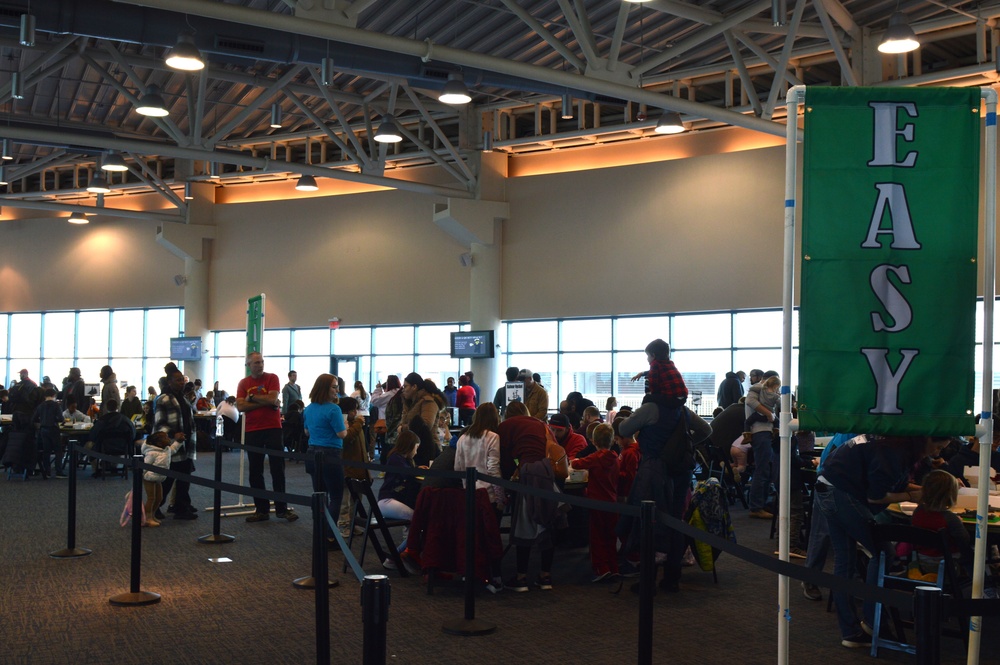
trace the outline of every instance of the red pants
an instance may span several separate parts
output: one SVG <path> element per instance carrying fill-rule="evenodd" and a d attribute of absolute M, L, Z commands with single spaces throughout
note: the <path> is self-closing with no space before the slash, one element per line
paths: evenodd
<path fill-rule="evenodd" d="M 594 510 L 590 510 L 589 519 L 589 528 L 590 550 L 592 565 L 594 572 L 599 575 L 608 572 L 616 575 L 619 571 L 617 553 L 617 546 L 616 527 L 619 516 L 615 513 Z"/>

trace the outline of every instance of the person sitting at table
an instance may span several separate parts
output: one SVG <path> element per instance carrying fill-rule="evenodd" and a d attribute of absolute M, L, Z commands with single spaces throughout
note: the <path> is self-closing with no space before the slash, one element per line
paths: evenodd
<path fill-rule="evenodd" d="M 969 533 L 959 516 L 950 509 L 957 503 L 959 483 L 955 477 L 943 469 L 931 470 L 924 479 L 922 484 L 920 501 L 912 517 L 912 525 L 933 531 L 945 530 L 952 552 L 958 554 L 958 560 L 963 570 L 970 578 L 973 567 L 973 554 Z M 936 572 L 942 554 L 940 551 L 924 548 L 917 548 L 920 573 Z"/>
<path fill-rule="evenodd" d="M 572 460 L 577 458 L 583 450 L 587 448 L 587 441 L 583 436 L 573 431 L 571 424 L 567 416 L 561 413 L 551 415 L 547 424 L 552 432 L 557 443 L 565 449 L 568 459 Z"/>
<path fill-rule="evenodd" d="M 378 495 L 378 507 L 386 519 L 396 519 L 411 520 L 417 497 L 421 488 L 419 480 L 413 475 L 399 473 L 392 469 L 415 469 L 414 458 L 420 440 L 418 436 L 404 426 L 400 430 L 394 447 L 389 453 L 386 464 L 388 468 Z M 404 556 L 409 532 L 408 527 L 403 527 L 403 537 L 397 548 L 407 569 L 414 574 L 419 574 L 419 569 L 410 557 Z M 386 558 L 382 566 L 388 569 L 395 569 L 395 562 L 390 558 Z"/>
<path fill-rule="evenodd" d="M 67 421 L 71 424 L 81 423 L 88 424 L 92 422 L 91 418 L 77 409 L 77 403 L 71 400 L 67 404 L 67 408 L 63 411 L 62 416 L 64 421 Z"/>
<path fill-rule="evenodd" d="M 591 424 L 601 422 L 600 410 L 595 406 L 589 406 L 584 409 L 579 426 L 574 428 L 575 432 L 586 437 L 589 442 L 590 438 L 587 434 Z"/>
<path fill-rule="evenodd" d="M 872 538 L 869 523 L 892 502 L 920 500 L 920 487 L 910 484 L 910 472 L 917 462 L 927 456 L 936 456 L 948 442 L 949 438 L 913 437 L 883 437 L 859 436 L 841 445 L 822 463 L 823 473 L 818 477 L 815 489 L 820 510 L 827 519 L 831 544 L 834 552 L 834 575 L 850 580 L 855 570 L 856 544 L 860 544 L 877 557 L 880 551 Z M 842 646 L 849 648 L 868 648 L 872 639 L 864 628 L 873 625 L 875 602 L 867 599 L 864 604 L 865 626 L 859 622 L 852 599 L 843 590 L 833 590 L 832 595 L 836 606 Z M 869 564 L 866 582 L 870 586 L 876 586 L 879 566 Z M 895 555 L 891 550 L 886 552 L 887 556 Z"/>
<path fill-rule="evenodd" d="M 126 391 L 119 410 L 126 418 L 133 419 L 134 416 L 142 414 L 142 403 L 137 396 L 137 388 L 133 385 L 126 386 Z"/>
<path fill-rule="evenodd" d="M 617 490 L 619 475 L 619 464 L 617 455 L 609 449 L 614 436 L 614 431 L 611 425 L 599 424 L 594 431 L 594 444 L 597 452 L 571 461 L 572 469 L 588 469 L 588 481 L 584 496 L 598 501 L 617 502 Z M 609 578 L 618 576 L 617 543 L 616 528 L 618 515 L 614 512 L 590 509 L 589 514 L 589 542 L 592 567 L 595 575 L 591 582 L 601 582 Z"/>
<path fill-rule="evenodd" d="M 97 452 L 109 455 L 131 455 L 135 453 L 136 430 L 130 419 L 123 416 L 118 410 L 119 406 L 116 400 L 111 399 L 107 402 L 105 415 L 98 419 L 89 434 L 87 447 L 92 448 Z M 99 464 L 93 476 L 99 477 L 104 470 Z"/>

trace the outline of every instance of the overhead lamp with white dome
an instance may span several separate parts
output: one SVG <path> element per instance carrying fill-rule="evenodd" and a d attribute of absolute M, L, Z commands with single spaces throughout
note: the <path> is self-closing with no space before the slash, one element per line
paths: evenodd
<path fill-rule="evenodd" d="M 179 35 L 177 43 L 168 53 L 165 61 L 168 66 L 174 69 L 185 71 L 197 71 L 202 70 L 205 66 L 204 60 L 200 52 L 194 43 L 194 35 L 188 32 Z"/>
<path fill-rule="evenodd" d="M 282 127 L 283 114 L 282 113 L 282 107 L 277 103 L 273 103 L 271 109 L 271 117 L 269 125 L 270 128 L 278 129 Z"/>
<path fill-rule="evenodd" d="M 385 143 L 397 143 L 402 141 L 402 136 L 397 127 L 394 117 L 390 114 L 383 115 L 382 121 L 373 138 L 376 142 Z"/>
<path fill-rule="evenodd" d="M 83 213 L 79 212 L 73 212 L 67 220 L 70 223 L 80 225 L 87 224 L 90 222 L 87 218 Z"/>
<path fill-rule="evenodd" d="M 88 192 L 98 194 L 106 194 L 112 192 L 106 180 L 100 174 L 95 174 L 92 178 L 86 189 Z"/>
<path fill-rule="evenodd" d="M 5 186 L 9 184 L 6 175 L 6 167 L 0 165 L 0 186 Z"/>
<path fill-rule="evenodd" d="M 165 102 L 157 85 L 150 85 L 136 107 L 136 112 L 142 115 L 150 117 L 164 117 L 169 115 Z"/>
<path fill-rule="evenodd" d="M 316 179 L 311 175 L 302 175 L 298 180 L 294 188 L 299 191 L 305 191 L 309 192 L 318 191 L 319 188 Z"/>
<path fill-rule="evenodd" d="M 443 103 L 454 105 L 459 105 L 471 102 L 471 96 L 460 72 L 453 72 L 449 74 L 449 79 L 438 99 Z"/>
<path fill-rule="evenodd" d="M 111 152 L 103 157 L 101 167 L 104 171 L 119 172 L 128 171 L 128 167 L 120 153 L 115 152 Z"/>
<path fill-rule="evenodd" d="M 916 50 L 920 45 L 916 35 L 904 13 L 896 11 L 890 17 L 888 26 L 878 47 L 879 52 L 887 54 L 899 54 L 906 53 Z"/>
<path fill-rule="evenodd" d="M 675 112 L 664 112 L 657 123 L 654 132 L 661 134 L 678 134 L 686 131 L 686 127 L 684 126 L 679 113 Z"/>

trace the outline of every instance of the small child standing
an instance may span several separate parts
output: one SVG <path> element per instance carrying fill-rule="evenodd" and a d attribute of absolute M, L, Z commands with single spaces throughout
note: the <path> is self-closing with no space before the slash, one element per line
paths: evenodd
<path fill-rule="evenodd" d="M 571 464 L 574 469 L 587 469 L 589 478 L 585 494 L 588 498 L 615 503 L 617 499 L 617 489 L 619 481 L 619 464 L 618 457 L 610 448 L 614 435 L 612 425 L 601 424 L 594 431 L 594 441 L 597 451 L 585 457 L 572 460 Z M 590 547 L 592 567 L 596 575 L 591 582 L 600 582 L 619 574 L 616 543 L 617 513 L 591 509 L 589 517 Z"/>
<path fill-rule="evenodd" d="M 155 432 L 148 437 L 143 444 L 141 451 L 144 457 L 144 463 L 164 469 L 169 469 L 172 454 L 178 451 L 183 446 L 183 442 L 177 441 L 171 441 L 166 432 Z M 158 527 L 161 523 L 155 519 L 154 514 L 162 502 L 163 496 L 162 484 L 166 477 L 162 474 L 147 469 L 143 475 L 143 483 L 146 494 L 145 512 L 147 517 L 142 526 Z"/>

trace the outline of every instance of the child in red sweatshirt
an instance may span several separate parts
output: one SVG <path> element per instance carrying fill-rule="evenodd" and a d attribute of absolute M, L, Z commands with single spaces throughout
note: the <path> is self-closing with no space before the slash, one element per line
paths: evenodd
<path fill-rule="evenodd" d="M 593 442 L 598 451 L 584 457 L 572 460 L 571 464 L 574 469 L 587 469 L 589 478 L 585 494 L 588 498 L 615 503 L 617 499 L 617 488 L 619 480 L 619 466 L 618 457 L 610 448 L 614 435 L 612 425 L 601 424 L 594 431 Z M 598 510 L 590 510 L 589 522 L 591 562 L 596 575 L 592 582 L 599 582 L 619 574 L 616 547 L 616 537 L 617 513 Z"/>

